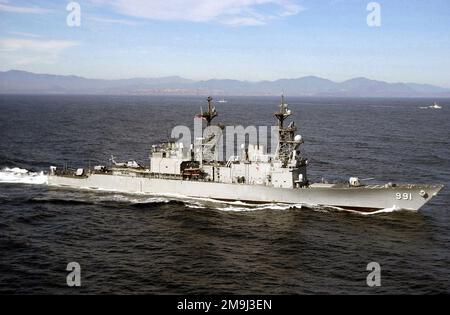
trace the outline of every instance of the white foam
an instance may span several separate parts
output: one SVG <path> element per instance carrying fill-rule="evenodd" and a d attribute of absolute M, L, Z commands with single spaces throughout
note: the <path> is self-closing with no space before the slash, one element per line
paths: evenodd
<path fill-rule="evenodd" d="M 369 215 L 373 215 L 387 213 L 391 213 L 399 211 L 404 211 L 404 209 L 396 207 L 386 208 L 371 212 L 365 212 L 354 210 L 346 209 L 338 207 L 328 206 L 311 205 L 311 204 L 306 205 L 298 204 L 276 204 L 276 203 L 260 205 L 257 206 L 249 204 L 238 202 L 238 204 L 227 203 L 226 207 L 215 207 L 216 210 L 225 211 L 248 212 L 246 211 L 274 210 L 283 211 L 293 209 L 300 209 L 305 207 L 313 211 L 318 212 L 328 213 L 331 211 L 339 211 L 352 213 L 365 216 Z"/>
<path fill-rule="evenodd" d="M 278 204 L 274 203 L 262 204 L 252 204 L 239 201 L 224 201 L 207 198 L 191 197 L 179 194 L 168 194 L 160 195 L 145 193 L 134 193 L 130 194 L 118 191 L 116 191 L 116 194 L 99 197 L 103 201 L 114 201 L 125 202 L 135 204 L 158 203 L 168 203 L 171 201 L 180 201 L 184 203 L 187 208 L 198 209 L 203 209 L 210 208 L 221 211 L 229 211 L 242 212 L 268 210 L 288 210 L 294 208 L 300 209 L 303 205 L 295 204 Z M 96 191 L 103 191 L 100 189 L 96 189 Z"/>
<path fill-rule="evenodd" d="M 187 209 L 188 208 L 197 209 L 206 209 L 207 207 L 203 205 L 199 204 L 194 204 L 195 203 L 191 204 L 186 204 Z"/>
<path fill-rule="evenodd" d="M 373 215 L 385 213 L 391 213 L 399 211 L 403 211 L 406 210 L 395 206 L 394 207 L 382 209 L 376 211 L 370 212 L 365 212 L 354 210 L 345 209 L 337 207 L 327 207 L 338 211 L 341 211 L 353 213 L 361 215 Z"/>
<path fill-rule="evenodd" d="M 293 208 L 300 209 L 302 208 L 302 205 L 298 204 L 276 204 L 276 203 L 256 205 L 241 203 L 243 202 L 239 202 L 240 206 L 234 205 L 231 203 L 227 203 L 227 207 L 218 207 L 214 208 L 217 210 L 224 211 L 231 211 L 242 212 L 253 211 L 274 210 L 283 211 L 293 209 Z"/>
<path fill-rule="evenodd" d="M 0 183 L 10 183 L 33 184 L 47 184 L 48 180 L 48 176 L 43 173 L 45 172 L 29 172 L 28 170 L 15 167 L 16 168 L 11 168 L 5 167 L 0 172 Z"/>
<path fill-rule="evenodd" d="M 103 196 L 99 198 L 102 201 L 111 201 L 124 202 L 134 204 L 159 203 L 166 203 L 170 202 L 170 200 L 166 198 L 160 197 L 143 197 L 139 196 L 135 197 L 128 195 L 115 194 L 113 195 L 108 196 Z"/>

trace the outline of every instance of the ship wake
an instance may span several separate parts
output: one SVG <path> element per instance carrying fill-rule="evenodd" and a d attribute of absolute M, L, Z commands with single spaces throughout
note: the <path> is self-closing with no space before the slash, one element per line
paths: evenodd
<path fill-rule="evenodd" d="M 397 207 L 393 207 L 387 208 L 371 211 L 361 211 L 336 207 L 327 206 L 327 207 L 316 206 L 313 208 L 317 209 L 321 209 L 320 208 L 327 212 L 330 211 L 343 212 L 357 214 L 366 216 L 373 215 L 381 214 L 385 214 L 403 211 L 409 211 L 411 210 L 407 210 Z"/>
<path fill-rule="evenodd" d="M 387 208 L 369 212 L 345 209 L 344 208 L 334 207 L 315 205 L 291 204 L 278 204 L 274 203 L 272 204 L 266 204 L 257 206 L 253 206 L 249 204 L 230 204 L 223 206 L 219 206 L 214 208 L 215 210 L 226 211 L 244 212 L 249 211 L 277 210 L 285 211 L 288 210 L 303 209 L 307 209 L 316 212 L 328 213 L 335 212 L 349 213 L 354 214 L 367 216 L 381 214 L 385 214 L 397 212 L 406 210 L 396 207 Z"/>
<path fill-rule="evenodd" d="M 48 176 L 43 173 L 45 172 L 34 172 L 23 169 L 17 167 L 11 168 L 7 167 L 0 170 L 0 183 L 9 183 L 30 184 L 34 184 L 38 185 L 47 184 L 48 180 Z"/>
<path fill-rule="evenodd" d="M 298 204 L 280 204 L 276 203 L 260 204 L 257 205 L 245 203 L 240 201 L 234 202 L 226 202 L 214 201 L 216 204 L 214 208 L 215 210 L 224 211 L 244 212 L 251 211 L 255 211 L 274 210 L 283 211 L 296 209 L 300 209 L 304 207 L 304 205 Z"/>

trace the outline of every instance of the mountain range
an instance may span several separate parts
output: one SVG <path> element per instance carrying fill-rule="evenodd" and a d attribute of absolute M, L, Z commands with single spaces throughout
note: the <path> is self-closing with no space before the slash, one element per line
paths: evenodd
<path fill-rule="evenodd" d="M 408 83 L 391 83 L 369 79 L 361 77 L 341 82 L 337 82 L 314 76 L 310 76 L 293 79 L 281 79 L 273 81 L 260 81 L 256 82 L 248 81 L 210 79 L 212 80 L 195 81 L 176 76 L 156 78 L 139 78 L 110 80 L 106 79 L 90 79 L 77 76 L 67 76 L 47 74 L 39 74 L 16 70 L 0 72 L 0 94 L 80 94 L 125 95 L 153 95 L 157 94 L 180 95 L 250 95 L 254 96 L 263 95 L 278 95 L 282 93 L 292 96 L 322 96 L 345 97 L 450 97 L 450 89 L 426 84 Z"/>

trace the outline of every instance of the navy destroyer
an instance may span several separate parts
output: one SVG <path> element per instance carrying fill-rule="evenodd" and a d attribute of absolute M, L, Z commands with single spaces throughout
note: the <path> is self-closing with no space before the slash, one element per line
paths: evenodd
<path fill-rule="evenodd" d="M 51 167 L 48 179 L 49 185 L 123 192 L 167 196 L 182 196 L 192 198 L 206 198 L 220 201 L 269 204 L 274 203 L 326 207 L 334 207 L 353 211 L 374 212 L 385 209 L 393 209 L 418 210 L 442 189 L 444 185 L 420 184 L 367 184 L 355 177 L 350 177 L 348 181 L 339 183 L 311 183 L 307 174 L 308 160 L 301 155 L 300 147 L 304 142 L 302 137 L 296 134 L 297 128 L 294 122 L 285 122 L 292 114 L 283 97 L 278 110 L 274 115 L 277 123 L 277 147 L 274 154 L 267 154 L 261 146 L 252 144 L 242 147 L 240 154 L 225 161 L 206 159 L 207 139 L 201 138 L 199 142 L 186 147 L 180 142 L 173 140 L 152 147 L 149 166 L 142 166 L 134 161 L 119 163 L 112 157 L 110 166 L 96 166 L 92 169 L 74 169 Z M 218 114 L 210 96 L 208 102 L 208 110 L 200 114 L 201 118 L 207 121 L 208 127 Z"/>

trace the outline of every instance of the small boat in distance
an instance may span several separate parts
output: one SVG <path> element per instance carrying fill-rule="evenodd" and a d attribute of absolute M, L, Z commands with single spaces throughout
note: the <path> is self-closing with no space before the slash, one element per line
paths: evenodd
<path fill-rule="evenodd" d="M 434 102 L 434 104 L 430 106 L 424 107 L 419 107 L 422 109 L 442 109 L 442 105 L 441 107 L 437 102 Z"/>
<path fill-rule="evenodd" d="M 435 109 L 442 109 L 442 106 L 438 105 L 435 101 L 434 105 L 433 105 L 428 108 Z"/>
<path fill-rule="evenodd" d="M 220 103 L 228 103 L 226 102 L 228 101 L 223 98 L 222 98 L 217 102 Z"/>

